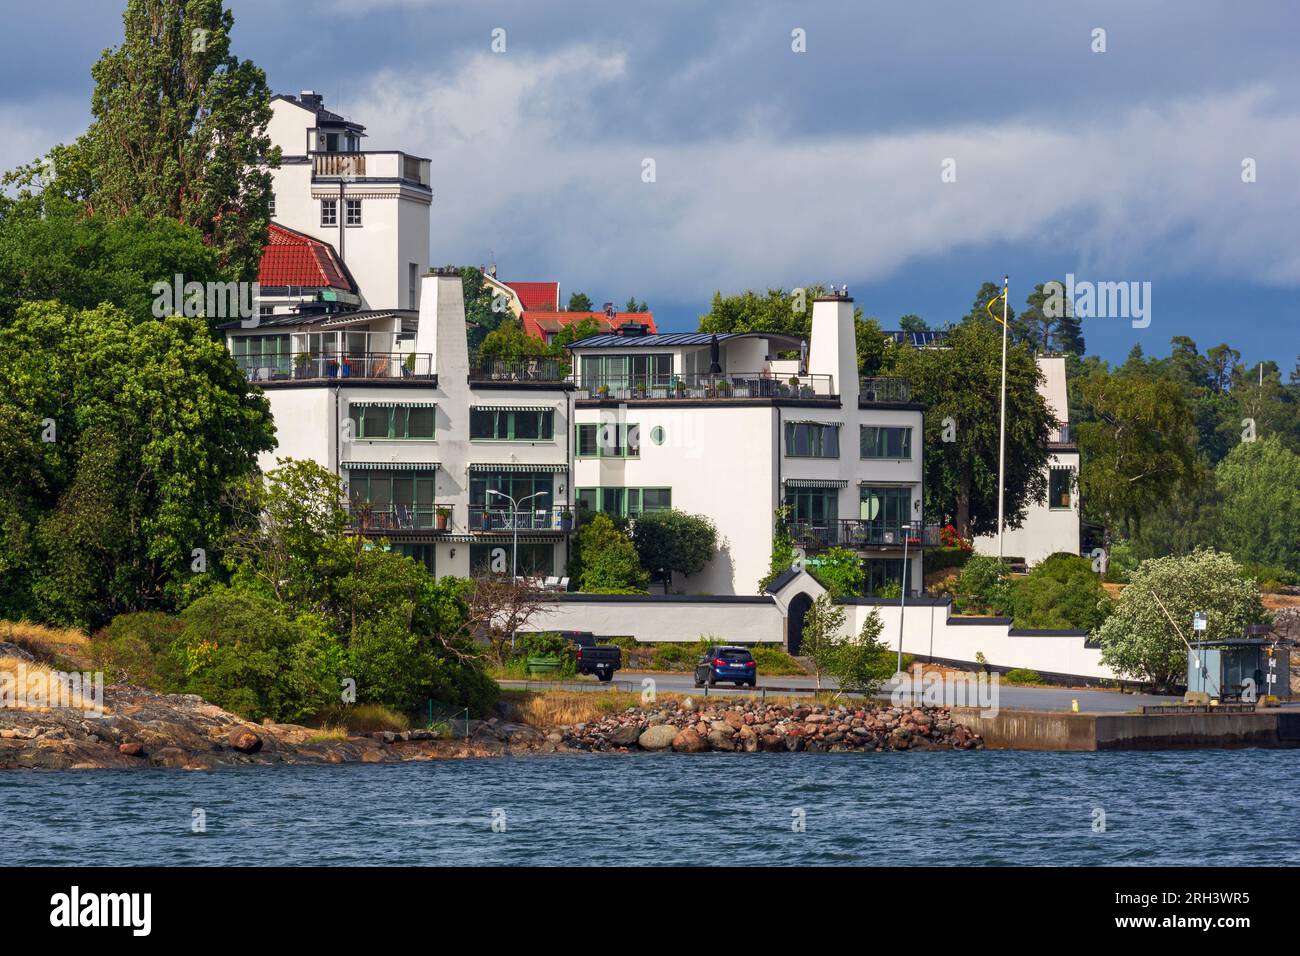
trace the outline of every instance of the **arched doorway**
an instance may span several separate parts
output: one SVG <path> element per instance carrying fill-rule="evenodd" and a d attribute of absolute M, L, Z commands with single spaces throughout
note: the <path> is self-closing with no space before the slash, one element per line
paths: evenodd
<path fill-rule="evenodd" d="M 801 652 L 802 637 L 805 617 L 813 602 L 811 597 L 806 593 L 800 593 L 790 601 L 787 622 L 787 641 L 788 653 L 792 656 L 798 656 Z"/>

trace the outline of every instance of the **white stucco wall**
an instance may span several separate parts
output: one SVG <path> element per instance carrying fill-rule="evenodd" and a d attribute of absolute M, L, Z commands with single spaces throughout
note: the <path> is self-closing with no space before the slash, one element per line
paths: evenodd
<path fill-rule="evenodd" d="M 722 603 L 653 599 L 622 601 L 612 598 L 608 600 L 558 601 L 545 605 L 544 610 L 529 623 L 527 630 L 587 630 L 604 637 L 629 636 L 646 643 L 693 642 L 705 637 L 716 638 L 719 643 L 780 643 L 783 639 L 783 616 L 772 600 Z"/>

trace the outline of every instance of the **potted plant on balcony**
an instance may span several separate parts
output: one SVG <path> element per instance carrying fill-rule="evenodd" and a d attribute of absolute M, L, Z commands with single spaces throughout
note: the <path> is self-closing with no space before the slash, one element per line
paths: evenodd
<path fill-rule="evenodd" d="M 327 377 L 338 377 L 339 373 L 339 365 L 338 360 L 334 358 L 329 358 L 326 363 L 326 369 Z"/>
<path fill-rule="evenodd" d="M 687 389 L 686 383 L 681 379 L 677 377 L 674 377 L 673 382 L 673 389 L 677 397 L 681 398 L 685 396 Z"/>
<path fill-rule="evenodd" d="M 717 382 L 716 387 L 717 394 L 722 397 L 727 397 L 731 391 L 731 385 L 727 380 L 723 379 Z"/>
<path fill-rule="evenodd" d="M 633 386 L 633 393 L 635 398 L 644 399 L 646 396 L 646 384 L 639 382 Z"/>
<path fill-rule="evenodd" d="M 573 512 L 566 508 L 560 513 L 560 529 L 566 532 L 571 531 L 573 527 Z"/>
<path fill-rule="evenodd" d="M 308 368 L 310 361 L 310 354 L 306 352 L 300 352 L 295 354 L 294 359 L 294 377 L 297 379 L 304 379 L 310 376 Z"/>
<path fill-rule="evenodd" d="M 349 377 L 351 373 L 351 359 L 347 356 L 343 356 L 340 361 L 339 366 L 340 377 Z"/>
<path fill-rule="evenodd" d="M 414 353 L 409 353 L 404 359 L 402 365 L 402 371 L 403 377 L 408 377 L 414 374 L 415 370 L 415 361 L 416 357 Z"/>
<path fill-rule="evenodd" d="M 439 531 L 446 531 L 449 526 L 451 515 L 451 508 L 448 506 L 437 506 L 435 510 L 435 528 Z"/>
<path fill-rule="evenodd" d="M 601 383 L 597 388 L 597 393 L 600 398 L 608 398 L 610 389 L 607 383 Z"/>

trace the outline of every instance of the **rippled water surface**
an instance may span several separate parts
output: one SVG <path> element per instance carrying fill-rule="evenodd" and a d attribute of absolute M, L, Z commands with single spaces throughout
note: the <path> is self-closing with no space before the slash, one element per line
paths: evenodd
<path fill-rule="evenodd" d="M 1018 752 L 867 754 L 566 755 L 379 765 L 239 768 L 206 773 L 159 770 L 28 773 L 0 772 L 0 864 L 123 864 L 457 864 L 461 865 L 954 864 L 1300 864 L 1300 751 L 1237 750 L 1170 753 L 1053 754 Z M 196 808 L 206 817 L 206 833 L 191 832 Z M 1097 808 L 1105 812 L 1105 832 L 1093 832 Z M 494 815 L 506 828 L 494 833 Z"/>

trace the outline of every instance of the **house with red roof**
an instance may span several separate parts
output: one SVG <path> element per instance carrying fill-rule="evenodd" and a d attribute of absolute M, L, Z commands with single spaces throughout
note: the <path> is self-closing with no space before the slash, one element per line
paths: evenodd
<path fill-rule="evenodd" d="M 334 311 L 357 308 L 361 301 L 355 281 L 331 244 L 272 221 L 269 226 L 267 242 L 263 249 L 259 271 L 260 301 L 263 316 L 291 312 Z"/>
<path fill-rule="evenodd" d="M 560 282 L 520 281 L 505 281 L 497 279 L 494 266 L 483 269 L 485 283 L 497 294 L 502 296 L 508 309 L 519 320 L 527 335 L 549 342 L 561 329 L 586 319 L 596 319 L 601 333 L 612 332 L 630 323 L 645 326 L 644 332 L 653 334 L 657 331 L 652 313 L 646 312 L 616 312 L 611 302 L 601 311 L 562 311 Z"/>

